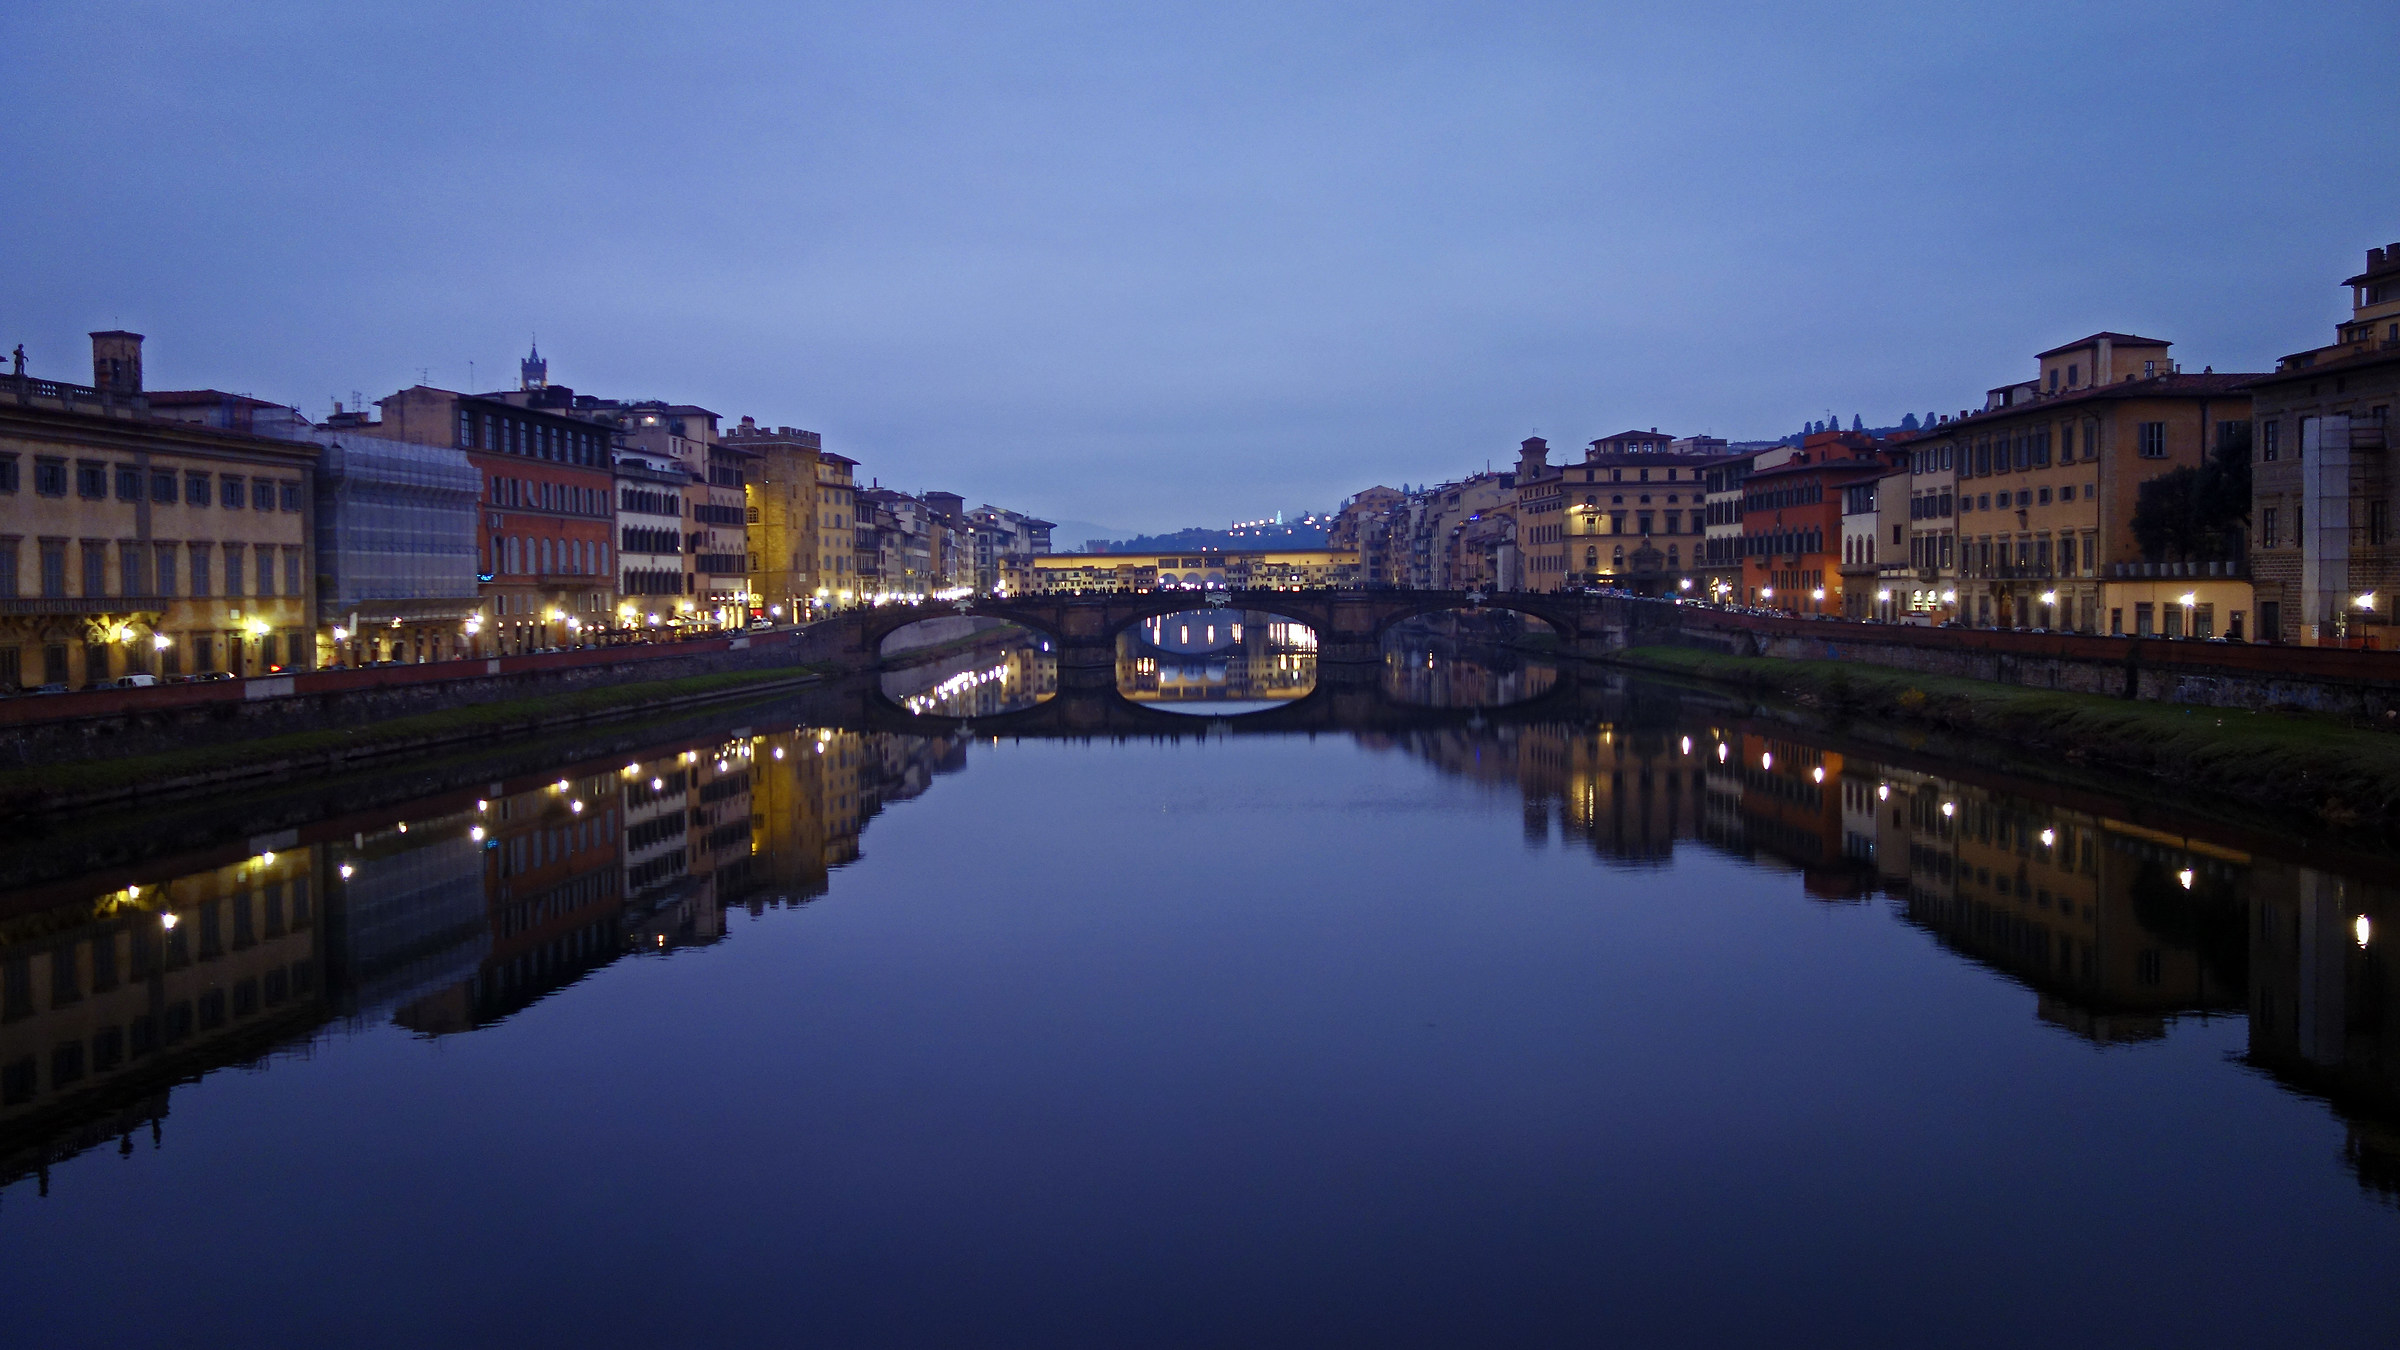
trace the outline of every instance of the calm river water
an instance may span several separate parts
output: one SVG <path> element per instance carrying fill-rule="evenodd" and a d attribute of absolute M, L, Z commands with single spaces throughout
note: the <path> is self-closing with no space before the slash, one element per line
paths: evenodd
<path fill-rule="evenodd" d="M 1012 739 L 1005 691 L 1051 691 L 1055 669 L 962 657 L 910 687 L 733 710 L 637 750 L 427 781 L 422 797 L 67 871 L 0 900 L 0 1319 L 12 1346 L 381 1345 L 2389 1345 L 2400 1332 L 2399 868 L 2358 848 L 2098 786 L 2054 787 L 1817 733 L 1707 695 L 1495 665 L 1467 683 L 1539 695 L 1525 707 L 1474 710 L 1402 652 L 1377 690 L 1281 735 L 1187 717 L 1178 732 Z M 975 725 L 896 723 L 906 698 L 971 700 Z M 1307 717 L 1314 695 L 1258 716 Z"/>

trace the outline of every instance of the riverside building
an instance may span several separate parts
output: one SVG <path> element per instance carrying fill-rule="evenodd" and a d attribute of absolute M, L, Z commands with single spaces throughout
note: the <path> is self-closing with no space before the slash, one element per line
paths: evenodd
<path fill-rule="evenodd" d="M 578 642 L 609 621 L 614 601 L 614 488 L 607 429 L 588 420 L 548 409 L 518 406 L 498 396 L 469 395 L 420 384 L 378 401 L 380 419 L 338 414 L 328 425 L 338 432 L 449 446 L 462 450 L 479 475 L 477 546 L 481 603 L 472 628 L 470 654 L 514 654 Z"/>
<path fill-rule="evenodd" d="M 154 415 L 142 385 L 142 334 L 110 331 L 93 333 L 93 386 L 0 375 L 0 688 L 79 687 L 127 674 L 178 675 L 219 671 L 248 676 L 310 666 L 315 651 L 312 516 L 317 447 L 253 432 Z"/>
<path fill-rule="evenodd" d="M 2144 558 L 2131 526 L 2142 483 L 2182 467 L 2197 467 L 2211 449 L 2249 436 L 2250 399 L 2240 388 L 2254 376 L 2179 371 L 2164 341 L 2105 331 L 2041 353 L 2036 379 L 1989 390 L 1985 406 L 1941 425 L 1954 439 L 1958 568 L 1956 617 L 1978 626 L 2200 637 L 2245 635 L 2251 594 L 2241 558 L 2164 562 Z"/>
<path fill-rule="evenodd" d="M 2400 479 L 2390 471 L 2391 409 L 2400 402 L 2400 243 L 2368 250 L 2365 269 L 2342 283 L 2351 290 L 2351 316 L 2337 326 L 2336 343 L 2283 357 L 2274 371 L 2244 386 L 2253 399 L 2251 524 L 2259 636 L 2265 641 L 2393 647 L 2392 613 L 2400 578 L 2400 542 L 2393 537 L 2395 506 L 2400 504 Z"/>

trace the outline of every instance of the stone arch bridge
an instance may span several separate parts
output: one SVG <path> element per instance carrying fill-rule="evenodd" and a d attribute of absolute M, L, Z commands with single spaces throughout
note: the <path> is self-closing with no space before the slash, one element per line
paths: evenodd
<path fill-rule="evenodd" d="M 810 630 L 830 638 L 834 656 L 860 668 L 878 663 L 883 641 L 896 630 L 918 621 L 964 614 L 1007 621 L 1049 637 L 1057 653 L 1062 688 L 1113 683 L 1118 635 L 1150 618 L 1215 607 L 1268 613 L 1303 624 L 1316 632 L 1319 667 L 1369 664 L 1381 661 L 1380 639 L 1393 625 L 1417 615 L 1453 610 L 1507 610 L 1542 619 L 1557 633 L 1562 655 L 1597 656 L 1664 637 L 1673 628 L 1673 602 L 1618 595 L 1329 588 L 1325 589 L 1213 591 L 1179 590 L 1087 592 L 872 607 L 825 621 Z"/>

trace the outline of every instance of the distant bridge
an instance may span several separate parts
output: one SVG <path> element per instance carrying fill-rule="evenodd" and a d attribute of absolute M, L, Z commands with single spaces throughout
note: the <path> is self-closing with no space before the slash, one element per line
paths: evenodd
<path fill-rule="evenodd" d="M 1176 613 L 1215 608 L 1269 613 L 1307 626 L 1316 633 L 1319 667 L 1379 663 L 1382 637 L 1393 625 L 1415 616 L 1454 610 L 1503 610 L 1539 618 L 1556 632 L 1562 655 L 1597 656 L 1664 637 L 1674 627 L 1674 604 L 1619 595 L 1330 588 L 1326 589 L 1205 591 L 1183 590 L 1084 592 L 871 607 L 813 625 L 810 632 L 831 640 L 832 656 L 861 668 L 879 663 L 883 641 L 897 630 L 923 620 L 960 615 L 1006 620 L 1050 638 L 1057 653 L 1062 687 L 1113 686 L 1117 636 L 1146 620 Z"/>

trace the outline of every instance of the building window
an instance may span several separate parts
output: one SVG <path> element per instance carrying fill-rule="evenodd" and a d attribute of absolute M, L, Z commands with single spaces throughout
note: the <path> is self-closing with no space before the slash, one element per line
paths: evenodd
<path fill-rule="evenodd" d="M 266 479 L 257 479 L 252 482 L 251 504 L 254 510 L 265 512 L 275 509 L 276 503 L 275 485 Z"/>
<path fill-rule="evenodd" d="M 283 552 L 283 583 L 285 595 L 297 597 L 301 594 L 300 553 L 298 549 L 286 548 Z"/>
<path fill-rule="evenodd" d="M 210 505 L 212 493 L 209 476 L 203 473 L 186 473 L 184 483 L 186 505 L 206 508 Z"/>
<path fill-rule="evenodd" d="M 188 545 L 190 569 L 190 594 L 195 598 L 208 598 L 211 594 L 211 568 L 210 545 L 205 543 L 193 543 Z M 206 670 L 210 668 L 203 659 L 196 656 L 195 670 Z M 205 651 L 201 647 L 195 651 Z"/>
<path fill-rule="evenodd" d="M 2261 547 L 2280 547 L 2279 522 L 2279 508 L 2270 506 L 2260 509 L 2259 543 Z"/>
<path fill-rule="evenodd" d="M 176 503 L 178 490 L 176 475 L 170 471 L 157 471 L 150 475 L 150 495 L 153 503 L 170 505 Z"/>
<path fill-rule="evenodd" d="M 139 468 L 129 465 L 118 465 L 115 472 L 116 498 L 121 501 L 138 502 L 144 497 L 144 476 Z"/>
<path fill-rule="evenodd" d="M 457 410 L 456 419 L 456 444 L 463 448 L 472 446 L 473 441 L 473 430 L 474 418 L 471 412 L 462 407 Z"/>
<path fill-rule="evenodd" d="M 122 594 L 129 597 L 141 597 L 150 594 L 147 582 L 149 545 L 130 541 L 121 541 L 119 545 L 119 563 Z"/>
<path fill-rule="evenodd" d="M 227 543 L 222 546 L 223 562 L 224 595 L 229 598 L 240 597 L 243 593 L 242 545 L 237 543 Z"/>
<path fill-rule="evenodd" d="M 300 510 L 300 483 L 288 481 L 278 484 L 278 508 L 285 512 L 296 512 Z"/>
<path fill-rule="evenodd" d="M 2139 424 L 2138 453 L 2141 458 L 2166 458 L 2166 422 L 2145 422 Z"/>
<path fill-rule="evenodd" d="M 170 543 L 159 543 L 154 550 L 156 593 L 162 597 L 173 597 L 178 594 L 177 581 L 177 545 Z"/>
<path fill-rule="evenodd" d="M 0 455 L 0 493 L 14 494 L 19 491 L 20 485 L 19 459 L 15 454 Z"/>
<path fill-rule="evenodd" d="M 62 497 L 66 494 L 67 480 L 65 461 L 57 458 L 37 457 L 35 461 L 35 491 L 41 496 Z"/>
<path fill-rule="evenodd" d="M 15 538 L 0 539 L 0 598 L 16 598 L 20 595 L 19 572 L 19 546 L 21 541 Z M 3 647 L 0 652 L 14 653 L 15 647 Z"/>
<path fill-rule="evenodd" d="M 107 465 L 94 461 L 77 461 L 77 492 L 80 497 L 93 500 L 105 499 L 108 494 L 108 482 Z"/>
<path fill-rule="evenodd" d="M 220 503 L 224 509 L 235 510 L 241 509 L 245 501 L 243 480 L 237 476 L 227 475 L 220 479 Z"/>
<path fill-rule="evenodd" d="M 253 550 L 255 558 L 257 586 L 256 594 L 262 598 L 270 598 L 276 594 L 276 579 L 275 554 L 267 546 L 260 546 Z"/>
<path fill-rule="evenodd" d="M 2389 502 L 2382 500 L 2370 501 L 2367 510 L 2367 543 L 2371 546 L 2381 546 L 2389 541 Z"/>
<path fill-rule="evenodd" d="M 88 598 L 101 597 L 108 594 L 106 571 L 106 551 L 104 545 L 87 541 L 81 547 L 82 583 L 81 595 Z"/>

